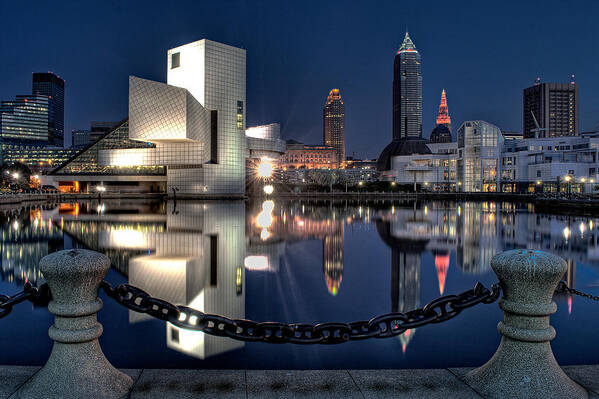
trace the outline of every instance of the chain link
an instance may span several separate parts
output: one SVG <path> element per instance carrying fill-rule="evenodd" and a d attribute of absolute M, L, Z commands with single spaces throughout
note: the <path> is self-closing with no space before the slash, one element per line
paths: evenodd
<path fill-rule="evenodd" d="M 582 292 L 568 286 L 566 281 L 563 280 L 558 283 L 557 289 L 556 287 L 556 293 L 566 293 L 583 297 L 596 301 L 599 301 L 599 296 L 595 296 L 587 293 Z"/>
<path fill-rule="evenodd" d="M 48 287 L 45 283 L 38 287 L 34 287 L 30 282 L 26 282 L 22 291 L 12 296 L 0 295 L 0 319 L 1 319 L 9 315 L 12 311 L 15 305 L 19 304 L 26 301 L 30 301 L 36 305 L 46 306 L 50 299 L 50 292 Z"/>
<path fill-rule="evenodd" d="M 478 283 L 472 289 L 457 295 L 448 295 L 434 300 L 422 308 L 403 313 L 387 313 L 368 320 L 358 321 L 349 323 L 331 322 L 315 324 L 307 324 L 272 322 L 259 322 L 242 319 L 231 319 L 223 316 L 204 313 L 186 306 L 177 306 L 153 297 L 139 288 L 126 284 L 121 284 L 114 288 L 104 280 L 101 285 L 107 295 L 129 309 L 147 314 L 181 328 L 199 331 L 215 336 L 228 337 L 236 340 L 252 342 L 308 344 L 336 344 L 354 340 L 362 340 L 372 338 L 386 338 L 403 334 L 406 330 L 420 327 L 429 324 L 437 324 L 454 318 L 464 310 L 480 303 L 490 304 L 497 300 L 501 290 L 499 284 L 495 284 L 489 289 Z"/>

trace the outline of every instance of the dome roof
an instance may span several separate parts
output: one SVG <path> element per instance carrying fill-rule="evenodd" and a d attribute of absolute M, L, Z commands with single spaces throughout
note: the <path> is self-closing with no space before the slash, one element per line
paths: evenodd
<path fill-rule="evenodd" d="M 394 140 L 385 147 L 378 159 L 377 164 L 377 169 L 381 171 L 391 170 L 391 159 L 395 156 L 418 154 L 431 154 L 431 152 L 427 145 L 425 140 L 417 138 Z"/>
<path fill-rule="evenodd" d="M 432 143 L 448 143 L 452 141 L 451 133 L 448 127 L 444 124 L 438 124 L 433 130 L 430 135 L 429 142 Z"/>

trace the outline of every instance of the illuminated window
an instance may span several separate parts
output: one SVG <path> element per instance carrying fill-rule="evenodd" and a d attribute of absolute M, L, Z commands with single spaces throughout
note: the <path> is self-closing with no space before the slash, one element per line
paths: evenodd
<path fill-rule="evenodd" d="M 171 54 L 171 70 L 180 66 L 180 53 L 178 52 L 176 53 Z"/>
<path fill-rule="evenodd" d="M 243 101 L 237 101 L 237 128 L 239 129 L 243 129 Z"/>

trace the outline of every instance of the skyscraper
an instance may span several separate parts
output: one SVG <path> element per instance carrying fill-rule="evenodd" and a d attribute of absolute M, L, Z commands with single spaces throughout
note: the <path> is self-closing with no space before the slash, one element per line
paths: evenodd
<path fill-rule="evenodd" d="M 405 38 L 396 55 L 394 61 L 393 98 L 393 139 L 417 138 L 421 138 L 422 134 L 422 87 L 421 58 L 419 53 L 407 32 Z"/>
<path fill-rule="evenodd" d="M 406 31 L 405 37 L 394 59 L 393 96 L 393 140 L 383 151 L 378 159 L 377 168 L 381 171 L 389 171 L 391 167 L 391 159 L 396 155 L 427 154 L 431 152 L 422 138 L 422 85 L 421 62 L 420 54 Z M 382 175 L 384 179 L 391 176 Z"/>
<path fill-rule="evenodd" d="M 442 92 L 438 115 L 436 119 L 436 126 L 431 133 L 429 138 L 429 142 L 434 143 L 446 143 L 452 141 L 451 132 L 451 120 L 448 111 L 445 89 L 444 88 Z"/>
<path fill-rule="evenodd" d="M 577 135 L 579 131 L 578 120 L 578 87 L 574 80 L 574 75 L 569 83 L 541 83 L 539 78 L 536 80 L 534 85 L 523 90 L 523 133 L 525 138 L 544 137 L 569 136 Z"/>
<path fill-rule="evenodd" d="M 52 103 L 46 95 L 17 95 L 15 100 L 9 101 L 3 101 L 0 105 L 0 135 L 3 141 L 47 145 L 49 140 L 49 116 L 52 110 Z"/>
<path fill-rule="evenodd" d="M 48 120 L 49 140 L 50 144 L 58 146 L 64 146 L 64 80 L 53 73 L 48 72 L 46 73 L 33 73 L 32 94 L 47 96 L 52 105 L 50 109 Z"/>
<path fill-rule="evenodd" d="M 323 110 L 323 140 L 325 145 L 333 147 L 337 152 L 339 166 L 345 161 L 345 108 L 340 94 L 338 89 L 332 89 L 329 93 L 326 103 Z"/>

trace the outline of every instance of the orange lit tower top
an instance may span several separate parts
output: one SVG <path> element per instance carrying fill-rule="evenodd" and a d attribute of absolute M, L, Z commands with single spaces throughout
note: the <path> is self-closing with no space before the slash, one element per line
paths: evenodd
<path fill-rule="evenodd" d="M 447 103 L 445 90 L 443 89 L 441 97 L 441 101 L 440 103 L 438 115 L 436 120 L 436 124 L 439 125 L 443 124 L 446 125 L 451 131 L 451 120 L 448 112 L 448 108 Z"/>

